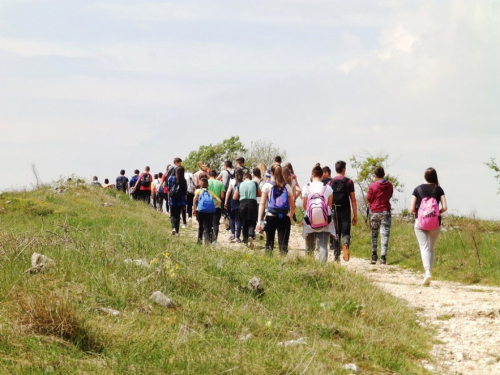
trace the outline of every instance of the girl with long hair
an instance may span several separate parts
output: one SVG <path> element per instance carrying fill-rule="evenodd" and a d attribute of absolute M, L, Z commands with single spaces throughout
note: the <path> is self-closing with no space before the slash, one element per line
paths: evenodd
<path fill-rule="evenodd" d="M 425 271 L 423 284 L 429 287 L 432 277 L 431 273 L 434 259 L 435 247 L 441 228 L 441 214 L 447 211 L 447 204 L 444 192 L 439 183 L 437 173 L 434 168 L 428 168 L 425 172 L 424 176 L 426 183 L 417 186 L 413 191 L 410 209 L 410 213 L 415 213 L 416 219 L 414 229 L 419 244 L 423 266 Z M 424 213 L 418 211 L 424 198 L 434 198 L 441 207 L 439 210 L 438 222 L 436 227 L 432 229 L 422 229 L 423 218 L 418 217 Z M 431 217 L 435 213 L 429 213 Z"/>
<path fill-rule="evenodd" d="M 276 232 L 278 233 L 278 243 L 280 254 L 286 255 L 288 251 L 288 244 L 290 235 L 291 223 L 290 217 L 293 216 L 295 210 L 294 197 L 292 188 L 286 181 L 283 175 L 281 166 L 277 164 L 273 164 L 270 171 L 271 177 L 271 181 L 263 185 L 261 200 L 259 207 L 257 231 L 264 229 L 266 233 L 266 253 L 271 254 L 273 250 Z M 263 223 L 264 218 L 266 223 L 263 229 Z M 263 216 L 266 211 L 266 217 Z"/>

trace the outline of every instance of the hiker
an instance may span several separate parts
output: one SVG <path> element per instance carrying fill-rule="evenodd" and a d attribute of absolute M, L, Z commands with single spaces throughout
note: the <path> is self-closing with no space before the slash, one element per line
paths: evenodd
<path fill-rule="evenodd" d="M 131 199 L 138 199 L 138 192 L 136 192 L 135 186 L 139 178 L 140 171 L 137 169 L 135 170 L 134 171 L 134 176 L 132 176 L 129 182 L 129 192 Z"/>
<path fill-rule="evenodd" d="M 212 226 L 213 218 L 216 209 L 215 206 L 221 204 L 221 199 L 208 189 L 209 183 L 206 178 L 201 178 L 200 183 L 200 188 L 195 191 L 193 206 L 193 213 L 197 218 L 199 224 L 198 233 L 198 243 L 201 243 L 203 235 L 204 244 L 207 245 L 210 243 L 210 234 Z"/>
<path fill-rule="evenodd" d="M 180 166 L 175 169 L 175 174 L 170 176 L 168 180 L 168 192 L 170 207 L 170 217 L 172 229 L 171 235 L 179 235 L 179 231 L 181 216 L 181 211 L 186 209 L 187 189 L 187 183 L 184 176 L 185 172 L 184 167 Z"/>
<path fill-rule="evenodd" d="M 261 191 L 257 182 L 252 180 L 252 177 L 250 173 L 244 173 L 242 182 L 235 190 L 234 195 L 234 199 L 240 201 L 238 214 L 241 222 L 243 235 L 243 243 L 253 250 L 254 249 L 255 229 L 257 222 L 258 212 L 257 197 L 261 197 Z"/>
<path fill-rule="evenodd" d="M 110 180 L 106 178 L 104 181 L 104 184 L 101 186 L 104 188 L 115 188 L 115 185 L 114 184 L 110 184 L 109 181 Z"/>
<path fill-rule="evenodd" d="M 224 162 L 224 170 L 221 171 L 217 178 L 219 180 L 224 184 L 224 188 L 227 193 L 228 190 L 230 181 L 235 178 L 234 177 L 234 172 L 232 162 L 228 160 Z"/>
<path fill-rule="evenodd" d="M 262 190 L 261 202 L 259 208 L 257 229 L 266 231 L 266 253 L 272 254 L 276 232 L 278 232 L 278 243 L 280 254 L 286 255 L 288 251 L 288 247 L 291 225 L 290 217 L 294 215 L 295 207 L 292 189 L 290 185 L 285 182 L 281 166 L 278 164 L 273 164 L 270 171 L 271 181 L 266 183 Z"/>
<path fill-rule="evenodd" d="M 90 183 L 93 187 L 94 186 L 102 187 L 101 183 L 98 181 L 98 177 L 97 176 L 93 176 L 92 182 Z"/>
<path fill-rule="evenodd" d="M 313 167 L 311 174 L 311 182 L 306 184 L 302 189 L 303 206 L 305 209 L 305 213 L 303 225 L 303 235 L 305 239 L 305 249 L 307 254 L 312 254 L 316 246 L 316 242 L 318 243 L 319 253 L 319 261 L 327 263 L 328 257 L 328 241 L 331 235 L 335 235 L 335 229 L 332 217 L 333 190 L 329 185 L 325 185 L 322 181 L 323 171 L 319 163 Z"/>
<path fill-rule="evenodd" d="M 163 175 L 161 179 L 160 189 L 163 190 L 165 205 L 165 211 L 168 215 L 170 211 L 170 204 L 168 196 L 168 179 L 170 175 L 171 177 L 173 172 L 174 174 L 175 168 L 175 167 L 169 164 L 168 164 L 166 168 L 166 172 Z"/>
<path fill-rule="evenodd" d="M 211 234 L 213 234 L 211 241 L 212 244 L 215 244 L 217 240 L 219 232 L 220 221 L 222 214 L 221 202 L 225 199 L 225 195 L 224 186 L 222 182 L 216 179 L 217 175 L 217 171 L 211 169 L 210 173 L 210 177 L 208 180 L 208 190 L 221 200 L 218 204 L 215 198 L 214 199 L 215 211 L 213 215 L 212 228 Z"/>
<path fill-rule="evenodd" d="M 187 184 L 187 208 L 185 212 L 187 212 L 188 218 L 187 222 L 191 225 L 192 223 L 192 213 L 194 194 L 196 189 L 194 181 L 193 174 L 190 172 L 186 171 L 185 173 L 185 177 Z M 184 227 L 186 223 L 186 220 L 184 216 L 183 218 L 184 224 L 183 223 Z"/>
<path fill-rule="evenodd" d="M 157 209 L 157 192 L 159 189 L 161 182 L 161 181 L 159 178 L 159 174 L 157 173 L 155 174 L 154 174 L 152 183 L 151 184 L 151 198 L 153 205 L 153 207 L 156 211 Z"/>
<path fill-rule="evenodd" d="M 249 168 L 245 166 L 245 160 L 243 157 L 239 157 L 239 158 L 235 160 L 236 166 L 236 168 L 241 168 L 244 174 L 246 173 L 250 173 L 250 172 Z"/>
<path fill-rule="evenodd" d="M 122 169 L 120 172 L 120 177 L 119 175 L 116 179 L 116 189 L 125 193 L 129 193 L 129 188 L 128 184 L 129 180 L 125 175 L 125 170 Z"/>
<path fill-rule="evenodd" d="M 301 196 L 301 189 L 298 182 L 297 176 L 295 175 L 293 167 L 290 162 L 288 162 L 282 166 L 285 178 L 288 183 L 287 175 L 290 175 L 290 184 L 294 193 L 294 200 Z"/>
<path fill-rule="evenodd" d="M 420 185 L 415 188 L 412 194 L 410 212 L 416 214 L 416 219 L 414 229 L 419 244 L 423 266 L 425 271 L 423 285 L 430 285 L 432 277 L 431 273 L 433 264 L 435 247 L 441 228 L 441 214 L 447 211 L 447 204 L 444 191 L 439 185 L 437 173 L 434 168 L 428 168 L 425 172 L 424 176 L 426 183 Z M 441 208 L 439 210 L 439 204 L 441 204 Z"/>
<path fill-rule="evenodd" d="M 234 179 L 230 181 L 229 187 L 226 193 L 225 204 L 225 209 L 229 212 L 230 224 L 231 235 L 229 238 L 230 242 L 235 242 L 240 243 L 241 241 L 240 237 L 241 231 L 241 223 L 239 217 L 239 200 L 234 200 L 234 191 L 238 188 L 239 184 L 243 181 L 243 173 L 242 169 L 236 168 L 234 173 L 235 177 Z"/>
<path fill-rule="evenodd" d="M 371 236 L 372 252 L 371 264 L 376 264 L 378 257 L 377 245 L 379 232 L 380 230 L 381 244 L 381 251 L 380 264 L 386 264 L 387 260 L 387 254 L 391 224 L 391 205 L 390 201 L 393 194 L 393 186 L 391 182 L 385 179 L 385 172 L 383 167 L 380 166 L 374 169 L 375 182 L 370 185 L 366 196 L 370 211 L 370 224 L 372 232 Z"/>
<path fill-rule="evenodd" d="M 155 179 L 155 184 L 156 192 L 155 196 L 156 204 L 156 208 L 159 212 L 163 212 L 163 203 L 165 199 L 165 197 L 164 188 L 162 187 L 163 173 L 159 171 L 157 182 Z"/>
<path fill-rule="evenodd" d="M 336 176 L 333 177 L 332 187 L 333 191 L 334 213 L 335 230 L 337 237 L 333 239 L 334 255 L 334 261 L 340 262 L 340 251 L 342 250 L 344 261 L 349 261 L 350 257 L 349 251 L 351 223 L 354 227 L 357 223 L 357 206 L 355 194 L 355 190 L 353 181 L 345 176 L 346 168 L 346 163 L 340 160 L 336 162 L 335 166 Z M 351 206 L 353 218 L 351 222 Z"/>
<path fill-rule="evenodd" d="M 207 179 L 208 179 L 208 177 L 209 169 L 207 165 L 200 161 L 199 163 L 198 161 L 198 171 L 193 174 L 193 178 L 196 189 L 198 189 L 200 186 L 200 180 L 203 176 L 204 174 Z"/>
<path fill-rule="evenodd" d="M 142 200 L 149 205 L 151 196 L 151 189 L 152 177 L 150 173 L 150 167 L 146 165 L 144 172 L 140 174 L 138 179 L 134 187 L 134 191 L 135 191 L 137 195 L 137 199 Z"/>

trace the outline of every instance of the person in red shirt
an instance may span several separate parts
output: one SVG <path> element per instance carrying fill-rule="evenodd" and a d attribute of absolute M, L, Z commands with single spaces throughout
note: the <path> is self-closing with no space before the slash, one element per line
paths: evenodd
<path fill-rule="evenodd" d="M 386 264 L 387 260 L 386 258 L 387 254 L 390 233 L 391 221 L 391 205 L 390 201 L 393 194 L 393 186 L 391 182 L 385 179 L 385 172 L 383 167 L 377 167 L 374 171 L 376 181 L 370 185 L 367 194 L 367 200 L 369 204 L 370 212 L 370 221 L 372 232 L 371 236 L 372 248 L 372 253 L 371 264 L 376 264 L 378 257 L 377 245 L 379 232 L 380 230 L 381 244 L 381 253 L 380 264 Z"/>
<path fill-rule="evenodd" d="M 145 172 L 141 173 L 133 189 L 137 192 L 138 199 L 143 200 L 150 205 L 151 193 L 151 189 L 152 177 L 150 173 L 150 167 L 146 165 Z"/>

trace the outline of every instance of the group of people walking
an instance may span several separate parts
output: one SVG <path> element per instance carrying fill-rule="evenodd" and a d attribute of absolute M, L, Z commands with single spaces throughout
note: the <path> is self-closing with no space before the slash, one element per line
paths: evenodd
<path fill-rule="evenodd" d="M 182 218 L 183 228 L 196 217 L 198 224 L 198 242 L 208 245 L 217 243 L 221 218 L 227 219 L 231 242 L 241 242 L 253 250 L 257 235 L 265 233 L 265 251 L 271 254 L 277 243 L 280 254 L 287 254 L 292 221 L 303 215 L 302 228 L 306 253 L 310 254 L 318 247 L 320 262 L 327 262 L 329 250 L 333 250 L 333 261 L 340 262 L 341 255 L 344 261 L 351 259 L 349 250 L 351 226 L 356 226 L 358 219 L 354 182 L 346 176 L 346 163 L 341 160 L 335 163 L 334 175 L 329 167 L 316 164 L 312 169 L 309 181 L 301 187 L 290 163 L 282 164 L 281 157 L 277 156 L 269 169 L 262 162 L 251 170 L 245 166 L 245 159 L 241 157 L 235 160 L 235 166 L 229 159 L 225 162 L 221 172 L 211 169 L 210 165 L 199 161 L 197 173 L 185 171 L 180 158 L 175 158 L 165 171 L 151 176 L 149 166 L 141 173 L 136 169 L 133 177 L 129 180 L 122 169 L 113 186 L 108 183 L 102 187 L 114 187 L 118 190 L 129 193 L 132 198 L 150 203 L 161 212 L 165 202 L 165 209 L 170 215 L 172 235 L 178 235 Z M 428 168 L 424 173 L 425 182 L 413 191 L 410 210 L 416 217 L 414 230 L 419 244 L 425 273 L 423 285 L 430 285 L 435 246 L 440 232 L 441 216 L 447 209 L 444 192 L 439 184 L 436 169 Z M 380 166 L 374 169 L 374 182 L 369 186 L 366 196 L 370 212 L 372 263 L 386 264 L 391 224 L 391 200 L 393 193 L 393 184 L 385 178 L 384 168 Z M 381 238 L 380 259 L 378 248 L 379 234 Z M 95 176 L 92 184 L 101 185 Z M 302 215 L 296 215 L 296 210 L 301 210 Z"/>

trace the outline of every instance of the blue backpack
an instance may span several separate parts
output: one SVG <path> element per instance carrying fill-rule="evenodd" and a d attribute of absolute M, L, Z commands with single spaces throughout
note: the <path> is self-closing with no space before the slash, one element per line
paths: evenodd
<path fill-rule="evenodd" d="M 268 212 L 272 214 L 281 218 L 287 215 L 290 210 L 288 195 L 288 192 L 285 186 L 280 189 L 278 187 L 274 186 L 274 182 L 270 182 L 273 186 L 271 190 L 268 205 Z"/>
<path fill-rule="evenodd" d="M 216 209 L 215 204 L 214 205 L 212 196 L 210 193 L 207 189 L 202 189 L 202 191 L 198 198 L 197 209 L 198 207 L 198 212 L 205 213 L 215 213 Z"/>

